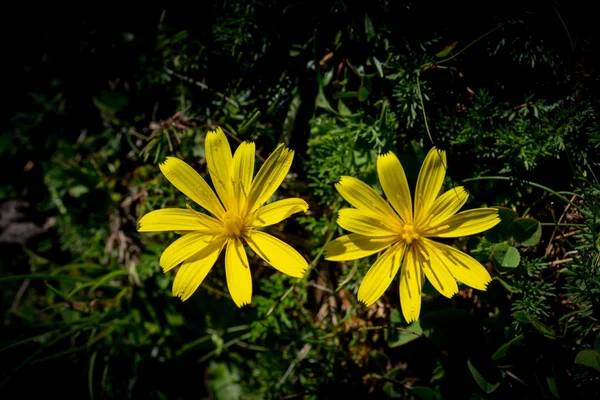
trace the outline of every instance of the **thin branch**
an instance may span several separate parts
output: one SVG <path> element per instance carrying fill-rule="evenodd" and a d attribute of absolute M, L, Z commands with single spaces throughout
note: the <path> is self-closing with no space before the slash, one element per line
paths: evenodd
<path fill-rule="evenodd" d="M 178 73 L 172 70 L 165 66 L 164 69 L 168 74 L 176 77 L 180 79 L 184 80 L 197 86 L 204 90 L 209 90 L 211 91 L 221 98 L 237 108 L 241 109 L 240 105 L 233 99 L 229 97 L 222 93 L 212 89 L 204 83 L 199 81 L 194 80 L 184 75 Z"/>
<path fill-rule="evenodd" d="M 501 24 L 490 30 L 477 38 L 471 42 L 459 51 L 453 55 L 440 61 L 436 62 L 434 62 L 434 65 L 442 64 L 455 58 L 476 43 L 497 30 L 503 27 L 504 25 L 505 24 Z"/>

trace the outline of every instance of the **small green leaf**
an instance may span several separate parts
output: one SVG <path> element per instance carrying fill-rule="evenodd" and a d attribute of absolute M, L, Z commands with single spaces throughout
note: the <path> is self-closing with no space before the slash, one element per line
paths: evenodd
<path fill-rule="evenodd" d="M 505 356 L 509 348 L 512 347 L 516 346 L 520 344 L 524 341 L 524 337 L 523 335 L 519 335 L 514 338 L 508 342 L 502 345 L 492 356 L 492 360 L 497 360 Z"/>
<path fill-rule="evenodd" d="M 369 40 L 373 39 L 376 35 L 375 29 L 372 21 L 370 17 L 366 14 L 365 13 L 365 18 L 364 22 L 365 28 L 365 32 L 368 39 Z"/>
<path fill-rule="evenodd" d="M 516 218 L 512 223 L 510 228 L 512 235 L 516 242 L 526 246 L 531 246 L 535 245 L 540 242 L 541 234 L 541 224 L 537 220 L 530 218 Z"/>
<path fill-rule="evenodd" d="M 433 389 L 429 387 L 413 387 L 412 389 L 411 387 L 411 392 L 416 395 L 418 399 L 425 400 L 436 400 L 441 398 L 441 397 L 440 393 Z"/>
<path fill-rule="evenodd" d="M 518 250 L 512 246 L 505 243 L 500 243 L 493 246 L 492 251 L 492 255 L 495 262 L 499 267 L 508 268 L 515 268 L 519 265 L 520 261 L 520 254 Z"/>
<path fill-rule="evenodd" d="M 511 237 L 510 227 L 513 221 L 518 217 L 515 211 L 511 209 L 504 207 L 492 207 L 498 209 L 498 214 L 501 222 L 495 226 L 484 233 L 485 238 L 489 241 L 493 243 L 498 243 L 503 242 L 507 240 Z"/>
<path fill-rule="evenodd" d="M 381 63 L 377 58 L 373 56 L 373 58 L 372 56 L 373 62 L 377 70 L 380 77 L 382 78 L 384 77 L 383 68 Z"/>
<path fill-rule="evenodd" d="M 530 322 L 534 327 L 536 329 L 545 336 L 549 338 L 554 339 L 556 338 L 556 334 L 551 328 L 544 324 L 538 319 L 532 315 L 526 312 L 528 318 Z"/>
<path fill-rule="evenodd" d="M 357 95 L 358 100 L 361 102 L 362 102 L 366 100 L 370 93 L 370 92 L 365 86 L 361 85 L 359 88 Z"/>
<path fill-rule="evenodd" d="M 492 383 L 488 382 L 474 366 L 470 360 L 468 360 L 467 363 L 469 369 L 473 377 L 482 390 L 487 394 L 489 394 L 493 392 L 500 386 L 500 382 Z"/>
<path fill-rule="evenodd" d="M 352 113 L 352 111 L 343 103 L 341 99 L 338 99 L 338 112 L 342 115 L 351 115 Z"/>
<path fill-rule="evenodd" d="M 388 341 L 388 346 L 392 348 L 401 346 L 411 342 L 419 338 L 423 331 L 419 322 L 419 321 L 413 323 L 406 327 L 404 331 L 394 331 L 399 332 L 393 341 Z"/>
<path fill-rule="evenodd" d="M 598 371 L 600 371 L 600 354 L 598 351 L 591 349 L 586 349 L 580 351 L 577 355 L 575 361 L 576 364 L 596 369 Z"/>
<path fill-rule="evenodd" d="M 557 338 L 556 334 L 551 328 L 544 324 L 538 319 L 534 316 L 527 312 L 522 310 L 523 311 L 518 311 L 512 314 L 514 318 L 523 323 L 529 323 L 537 330 L 545 336 L 549 338 L 553 339 Z"/>
<path fill-rule="evenodd" d="M 334 98 L 340 98 L 338 99 L 349 98 L 356 99 L 358 95 L 359 94 L 355 91 L 349 91 L 347 92 L 338 92 L 334 94 Z"/>
<path fill-rule="evenodd" d="M 595 350 L 600 353 L 600 334 L 598 334 L 595 340 L 594 345 Z"/>
<path fill-rule="evenodd" d="M 83 185 L 76 185 L 69 188 L 69 193 L 72 197 L 77 198 L 78 198 L 85 194 L 89 193 L 89 188 Z"/>
<path fill-rule="evenodd" d="M 437 58 L 443 58 L 447 57 L 458 43 L 458 41 L 455 41 L 449 45 L 444 47 L 444 49 L 438 53 L 436 55 Z"/>
<path fill-rule="evenodd" d="M 560 398 L 560 396 L 558 392 L 558 389 L 555 378 L 553 377 L 546 377 L 546 380 L 550 391 L 553 395 L 554 397 L 559 398 Z"/>
<path fill-rule="evenodd" d="M 526 312 L 524 311 L 518 311 L 512 314 L 512 316 L 518 321 L 524 323 L 530 323 L 529 319 Z"/>

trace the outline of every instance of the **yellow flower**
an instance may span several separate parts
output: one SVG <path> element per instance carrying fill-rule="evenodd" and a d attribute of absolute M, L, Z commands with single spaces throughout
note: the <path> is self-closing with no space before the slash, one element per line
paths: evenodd
<path fill-rule="evenodd" d="M 495 208 L 482 208 L 456 213 L 466 202 L 468 195 L 463 187 L 456 187 L 440 195 L 447 165 L 445 152 L 434 148 L 428 154 L 420 171 L 416 185 L 414 209 L 404 171 L 397 157 L 392 152 L 378 156 L 377 165 L 379 179 L 388 203 L 370 187 L 356 178 L 344 176 L 336 186 L 337 191 L 354 207 L 340 210 L 337 222 L 343 228 L 354 233 L 339 238 L 326 245 L 326 260 L 344 261 L 362 258 L 388 248 L 377 260 L 369 270 L 361 283 L 358 293 L 358 300 L 369 306 L 378 300 L 389 286 L 400 268 L 400 301 L 404 317 L 409 322 L 417 320 L 420 313 L 422 288 L 425 276 L 442 295 L 450 298 L 458 291 L 457 280 L 474 288 L 485 290 L 491 278 L 486 269 L 473 258 L 454 248 L 429 239 L 436 237 L 451 238 L 479 233 L 493 227 L 500 221 Z"/>
<path fill-rule="evenodd" d="M 184 234 L 166 249 L 159 260 L 164 273 L 181 264 L 173 285 L 173 294 L 185 301 L 196 291 L 225 247 L 225 267 L 228 289 L 235 304 L 240 307 L 251 302 L 252 288 L 251 272 L 244 246 L 244 242 L 260 257 L 276 269 L 292 277 L 302 277 L 308 267 L 307 262 L 297 251 L 280 240 L 257 229 L 275 224 L 298 212 L 305 212 L 309 207 L 303 199 L 295 198 L 275 201 L 265 206 L 262 205 L 272 196 L 287 174 L 291 165 L 294 153 L 281 145 L 270 155 L 253 180 L 255 149 L 254 142 L 241 143 L 233 156 L 226 137 L 220 128 L 207 134 L 205 145 L 208 170 L 219 198 L 202 178 L 189 164 L 175 157 L 169 157 L 159 167 L 168 180 L 184 194 L 214 216 L 198 213 L 188 206 L 184 209 L 163 209 L 150 212 L 141 218 L 138 231 L 143 232 L 175 231 Z"/>

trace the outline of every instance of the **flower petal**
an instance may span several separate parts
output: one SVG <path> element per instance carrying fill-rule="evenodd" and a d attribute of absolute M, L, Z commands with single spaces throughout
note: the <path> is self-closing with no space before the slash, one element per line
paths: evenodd
<path fill-rule="evenodd" d="M 252 290 L 252 280 L 251 273 L 246 252 L 242 243 L 239 239 L 235 238 L 228 241 L 225 258 L 226 274 L 228 288 L 234 302 L 239 308 L 251 302 Z"/>
<path fill-rule="evenodd" d="M 210 244 L 191 258 L 184 262 L 177 273 L 174 281 L 172 290 L 173 296 L 180 297 L 182 301 L 187 300 L 197 289 L 203 281 L 210 270 L 216 261 L 223 248 L 225 240 L 217 241 Z"/>
<path fill-rule="evenodd" d="M 419 263 L 417 262 L 418 258 L 415 248 L 411 246 L 409 250 L 405 254 L 400 277 L 400 284 L 399 289 L 401 306 L 404 318 L 409 323 L 418 320 L 420 314 L 422 289 L 424 281 L 423 272 Z"/>
<path fill-rule="evenodd" d="M 222 238 L 202 232 L 193 232 L 184 235 L 168 246 L 161 256 L 160 261 L 160 265 L 165 273 L 166 272 L 195 255 L 209 246 L 224 241 Z"/>
<path fill-rule="evenodd" d="M 335 261 L 347 261 L 362 258 L 368 256 L 386 248 L 398 240 L 397 235 L 384 237 L 373 237 L 356 234 L 349 234 L 338 238 L 330 242 L 325 246 L 326 260 Z"/>
<path fill-rule="evenodd" d="M 430 219 L 428 222 L 428 226 L 434 226 L 438 225 L 454 215 L 458 212 L 466 202 L 469 196 L 464 187 L 460 186 L 449 190 L 436 199 L 431 208 L 430 215 Z"/>
<path fill-rule="evenodd" d="M 247 203 L 248 213 L 252 213 L 269 199 L 281 184 L 288 172 L 291 166 L 294 154 L 292 150 L 287 149 L 284 145 L 280 145 L 266 160 L 260 169 L 252 183 Z"/>
<path fill-rule="evenodd" d="M 248 235 L 247 242 L 254 252 L 265 261 L 276 269 L 285 274 L 298 278 L 302 277 L 308 268 L 308 263 L 294 248 L 274 237 L 261 231 L 251 230 Z"/>
<path fill-rule="evenodd" d="M 386 201 L 369 186 L 363 182 L 353 177 L 343 176 L 335 186 L 338 191 L 342 196 L 347 201 L 353 206 L 364 211 L 382 218 L 398 218 L 396 213 L 392 209 Z"/>
<path fill-rule="evenodd" d="M 401 228 L 400 222 L 395 219 L 390 219 L 384 220 L 379 218 L 375 218 L 372 214 L 367 213 L 361 209 L 347 208 L 339 210 L 337 222 L 339 226 L 351 232 L 368 236 L 388 236 L 396 234 Z"/>
<path fill-rule="evenodd" d="M 428 254 L 438 258 L 439 262 L 445 265 L 456 279 L 464 284 L 479 290 L 486 290 L 488 284 L 492 279 L 486 268 L 473 258 L 459 250 L 450 246 L 433 241 L 425 239 L 424 244 L 428 250 Z"/>
<path fill-rule="evenodd" d="M 224 212 L 224 209 L 213 191 L 210 187 L 204 180 L 193 168 L 183 161 L 174 157 L 167 157 L 164 163 L 160 164 L 159 166 L 164 175 L 173 185 L 187 196 L 216 217 L 220 218 Z"/>
<path fill-rule="evenodd" d="M 209 216 L 186 209 L 175 209 L 167 208 L 153 211 L 146 214 L 140 219 L 138 231 L 143 232 L 181 231 L 199 231 L 204 232 L 215 231 L 219 229 L 220 225 L 219 221 Z"/>
<path fill-rule="evenodd" d="M 255 144 L 252 142 L 243 142 L 238 147 L 233 157 L 233 192 L 234 196 L 238 201 L 239 209 L 244 204 L 251 187 L 252 179 L 254 173 L 255 151 Z"/>
<path fill-rule="evenodd" d="M 435 201 L 439 193 L 443 183 L 447 166 L 446 159 L 446 152 L 433 147 L 428 153 L 420 170 L 416 186 L 414 208 L 414 217 L 415 221 L 420 221 L 427 216 L 429 210 Z"/>
<path fill-rule="evenodd" d="M 237 212 L 237 203 L 233 196 L 232 182 L 233 174 L 233 161 L 230 147 L 227 139 L 221 128 L 214 131 L 209 131 L 206 137 L 205 144 L 206 158 L 209 172 L 214 187 L 226 209 L 231 211 L 234 207 Z"/>
<path fill-rule="evenodd" d="M 457 214 L 441 223 L 437 226 L 433 226 L 423 233 L 423 236 L 440 237 L 446 237 L 451 238 L 471 235 L 479 233 L 491 228 L 500 222 L 497 209 L 491 208 L 481 208 L 465 211 Z"/>
<path fill-rule="evenodd" d="M 456 280 L 449 270 L 447 266 L 440 262 L 438 258 L 431 254 L 425 246 L 419 243 L 420 244 L 412 244 L 415 248 L 417 260 L 425 274 L 427 278 L 437 291 L 446 297 L 450 298 L 459 291 Z"/>
<path fill-rule="evenodd" d="M 401 241 L 381 255 L 369 270 L 362 281 L 358 291 L 358 300 L 369 306 L 376 302 L 380 298 L 390 285 L 402 263 L 402 259 L 404 255 L 406 247 L 405 243 Z"/>
<path fill-rule="evenodd" d="M 282 200 L 276 201 L 258 209 L 255 217 L 251 224 L 251 227 L 263 227 L 275 224 L 287 218 L 295 213 L 302 212 L 306 212 L 308 208 L 308 204 L 303 199 L 297 198 L 290 198 Z"/>
<path fill-rule="evenodd" d="M 412 213 L 412 203 L 410 191 L 402 165 L 394 153 L 390 152 L 383 155 L 379 155 L 377 159 L 377 169 L 380 182 L 388 200 L 405 223 L 411 223 L 413 218 Z"/>

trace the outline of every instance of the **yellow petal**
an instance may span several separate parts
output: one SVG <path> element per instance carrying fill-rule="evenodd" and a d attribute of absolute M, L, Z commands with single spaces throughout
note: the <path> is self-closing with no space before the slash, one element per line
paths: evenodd
<path fill-rule="evenodd" d="M 362 258 L 368 256 L 386 248 L 398 240 L 398 236 L 377 237 L 373 237 L 356 234 L 349 234 L 338 238 L 330 242 L 325 246 L 326 260 L 335 261 L 347 261 Z"/>
<path fill-rule="evenodd" d="M 363 182 L 355 178 L 347 176 L 343 176 L 335 186 L 338 191 L 342 196 L 347 201 L 356 208 L 369 213 L 372 215 L 376 215 L 382 218 L 397 218 L 397 214 L 392 209 L 386 201 L 369 186 Z"/>
<path fill-rule="evenodd" d="M 447 266 L 440 262 L 438 258 L 431 254 L 428 248 L 422 244 L 413 244 L 417 261 L 419 263 L 427 278 L 437 291 L 446 297 L 450 298 L 459 291 L 456 280 L 449 270 Z"/>
<path fill-rule="evenodd" d="M 426 239 L 424 239 L 424 244 L 428 250 L 428 254 L 438 258 L 439 262 L 445 265 L 456 279 L 464 284 L 479 290 L 486 290 L 488 284 L 492 279 L 485 267 L 472 257 L 453 247 Z"/>
<path fill-rule="evenodd" d="M 422 234 L 425 236 L 438 237 L 446 237 L 450 238 L 457 237 L 466 236 L 479 233 L 491 228 L 500 222 L 496 209 L 492 208 L 481 208 L 466 211 L 459 213 L 441 223 L 436 227 L 432 227 Z"/>
<path fill-rule="evenodd" d="M 209 216 L 194 212 L 188 209 L 170 209 L 169 208 L 152 211 L 146 214 L 140 219 L 138 231 L 143 232 L 181 231 L 200 231 L 204 232 L 215 231 L 219 229 L 220 225 L 219 221 Z"/>
<path fill-rule="evenodd" d="M 298 278 L 302 277 L 308 268 L 308 263 L 295 249 L 278 239 L 261 231 L 251 230 L 248 235 L 247 242 L 255 253 L 273 267 L 283 273 Z"/>
<path fill-rule="evenodd" d="M 401 241 L 381 255 L 369 270 L 362 281 L 358 291 L 358 300 L 369 306 L 376 302 L 383 294 L 389 286 L 396 275 L 402 261 L 406 247 L 407 246 Z"/>
<path fill-rule="evenodd" d="M 415 194 L 414 215 L 415 221 L 420 221 L 427 216 L 429 210 L 435 201 L 439 193 L 443 183 L 447 166 L 445 152 L 433 147 L 428 153 L 420 170 L 417 182 Z"/>
<path fill-rule="evenodd" d="M 260 208 L 257 212 L 251 224 L 251 227 L 263 227 L 275 224 L 287 218 L 295 213 L 302 212 L 306 212 L 308 208 L 308 204 L 303 200 L 299 198 L 290 198 L 282 200 L 276 201 Z"/>
<path fill-rule="evenodd" d="M 243 142 L 238 147 L 233 157 L 233 190 L 234 196 L 238 201 L 239 208 L 244 204 L 251 187 L 252 179 L 254 173 L 255 151 L 255 144 L 252 142 Z"/>
<path fill-rule="evenodd" d="M 428 226 L 436 226 L 443 222 L 457 213 L 467 200 L 469 195 L 462 186 L 459 186 L 451 189 L 436 199 L 430 211 L 430 219 L 428 222 Z"/>
<path fill-rule="evenodd" d="M 389 219 L 385 220 L 373 217 L 373 214 L 369 214 L 361 209 L 347 208 L 339 210 L 337 222 L 339 226 L 351 232 L 368 236 L 388 236 L 393 235 L 401 229 L 401 224 L 398 219 Z"/>
<path fill-rule="evenodd" d="M 226 209 L 231 211 L 234 207 L 237 212 L 237 203 L 233 197 L 232 183 L 233 175 L 233 161 L 230 147 L 226 137 L 221 128 L 217 128 L 217 130 L 208 132 L 206 136 L 205 144 L 206 158 L 209 172 L 213 185 Z"/>
<path fill-rule="evenodd" d="M 226 275 L 229 292 L 235 304 L 239 307 L 250 304 L 252 293 L 252 280 L 251 273 L 246 252 L 242 243 L 239 239 L 235 238 L 229 240 L 226 251 L 225 261 L 226 269 Z"/>
<path fill-rule="evenodd" d="M 380 182 L 388 200 L 405 223 L 412 223 L 412 202 L 410 192 L 404 171 L 400 162 L 394 153 L 390 152 L 383 155 L 379 155 L 377 159 L 377 169 Z"/>
<path fill-rule="evenodd" d="M 422 289 L 424 281 L 423 272 L 419 263 L 417 262 L 418 258 L 415 248 L 411 246 L 405 255 L 401 271 L 399 289 L 401 306 L 404 318 L 409 323 L 418 320 L 420 314 Z"/>
<path fill-rule="evenodd" d="M 210 270 L 216 261 L 223 248 L 225 240 L 214 242 L 188 260 L 184 262 L 178 271 L 173 284 L 173 296 L 180 297 L 182 301 L 187 300 L 197 289 L 203 281 Z"/>
<path fill-rule="evenodd" d="M 160 261 L 160 265 L 165 273 L 166 272 L 205 249 L 207 246 L 224 241 L 221 238 L 201 232 L 193 232 L 184 235 L 168 246 L 161 256 Z"/>
<path fill-rule="evenodd" d="M 173 157 L 167 157 L 164 163 L 159 165 L 161 170 L 165 176 L 173 185 L 187 196 L 216 217 L 220 218 L 224 212 L 224 209 L 213 191 L 200 175 L 190 166 L 180 159 Z"/>
<path fill-rule="evenodd" d="M 252 213 L 269 199 L 280 185 L 290 169 L 294 155 L 293 151 L 288 149 L 281 144 L 266 160 L 260 169 L 252 183 L 247 203 L 248 212 Z"/>

